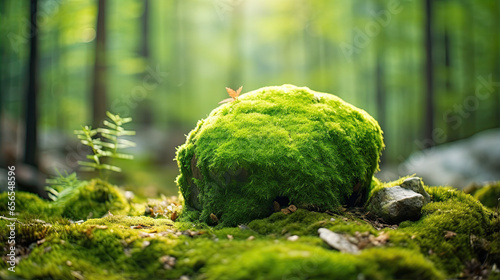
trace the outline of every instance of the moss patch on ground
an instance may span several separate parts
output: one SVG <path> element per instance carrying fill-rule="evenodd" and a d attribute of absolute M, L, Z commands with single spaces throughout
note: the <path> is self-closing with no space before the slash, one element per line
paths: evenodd
<path fill-rule="evenodd" d="M 244 94 L 234 101 L 223 105 L 214 110 L 189 133 L 187 140 L 177 151 L 177 159 L 181 173 L 177 182 L 185 199 L 188 210 L 196 210 L 194 217 L 199 213 L 201 221 L 214 224 L 218 222 L 228 226 L 233 226 L 270 215 L 273 211 L 273 202 L 277 201 L 281 206 L 295 205 L 312 209 L 333 209 L 345 204 L 362 205 L 367 197 L 373 172 L 378 168 L 379 157 L 383 147 L 382 132 L 377 122 L 364 111 L 349 104 L 334 95 L 316 92 L 307 88 L 285 85 L 277 87 L 266 87 Z"/>
<path fill-rule="evenodd" d="M 490 280 L 500 275 L 490 270 L 493 264 L 500 265 L 500 225 L 498 215 L 485 207 L 473 197 L 455 189 L 440 187 L 424 187 L 434 201 L 424 206 L 421 220 L 403 222 L 398 226 L 381 226 L 364 215 L 362 209 L 345 209 L 334 212 L 316 212 L 301 208 L 292 214 L 275 213 L 268 217 L 235 227 L 209 226 L 204 223 L 167 219 L 162 214 L 157 217 L 115 215 L 88 220 L 78 224 L 62 216 L 63 211 L 53 204 L 42 200 L 34 195 L 20 192 L 16 194 L 18 205 L 24 205 L 16 223 L 16 254 L 18 258 L 15 273 L 6 270 L 9 266 L 5 257 L 9 248 L 1 245 L 0 279 L 138 279 L 229 279 L 443 279 L 474 275 L 473 264 L 488 264 Z M 362 251 L 358 255 L 342 253 L 331 248 L 320 239 L 317 232 L 319 228 L 325 228 L 344 235 Z M 5 245 L 11 220 L 0 218 L 0 243 Z M 6 208 L 0 208 L 0 214 L 7 218 Z M 374 182 L 384 187 L 398 184 Z M 0 202 L 6 202 L 6 194 L 0 194 Z M 124 206 L 124 212 L 131 206 Z"/>

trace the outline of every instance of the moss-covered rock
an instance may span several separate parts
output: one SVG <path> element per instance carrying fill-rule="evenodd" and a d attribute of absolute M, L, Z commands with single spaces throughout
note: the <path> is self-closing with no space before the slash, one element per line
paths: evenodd
<path fill-rule="evenodd" d="M 490 208 L 495 208 L 496 206 L 497 208 L 500 203 L 500 181 L 498 182 L 492 183 L 484 186 L 480 188 L 475 192 L 474 192 L 473 196 L 480 201 L 486 206 Z"/>
<path fill-rule="evenodd" d="M 234 225 L 270 215 L 273 211 L 273 202 L 277 200 L 283 207 L 290 203 L 303 207 L 312 207 L 316 209 L 334 209 L 343 204 L 360 205 L 366 200 L 372 176 L 378 165 L 379 157 L 383 147 L 382 132 L 376 121 L 364 111 L 353 106 L 330 94 L 316 92 L 304 87 L 285 85 L 277 87 L 268 87 L 244 94 L 235 101 L 223 105 L 212 111 L 206 119 L 199 121 L 195 129 L 188 136 L 186 143 L 178 148 L 177 157 L 180 173 L 177 182 L 185 199 L 188 210 L 200 211 L 200 219 L 208 223 L 221 222 L 225 225 Z"/>
<path fill-rule="evenodd" d="M 72 188 L 61 195 L 57 199 L 53 204 L 53 207 L 64 217 L 76 220 L 101 217 L 110 211 L 114 214 L 126 214 L 130 210 L 130 206 L 121 190 L 114 186 L 104 181 L 98 179 L 94 179 L 90 181 L 83 181 L 76 187 Z"/>

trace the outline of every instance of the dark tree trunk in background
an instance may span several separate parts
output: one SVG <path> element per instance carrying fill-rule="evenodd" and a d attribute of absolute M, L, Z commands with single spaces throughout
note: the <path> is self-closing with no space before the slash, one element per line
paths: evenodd
<path fill-rule="evenodd" d="M 424 5 L 424 44 L 426 61 L 425 62 L 425 112 L 424 135 L 425 142 L 427 146 L 433 146 L 432 136 L 434 128 L 434 82 L 433 63 L 432 32 L 433 24 L 432 20 L 433 13 L 432 0 L 425 0 Z"/>
<path fill-rule="evenodd" d="M 37 157 L 37 107 L 38 75 L 38 47 L 37 42 L 38 38 L 37 29 L 37 0 L 31 0 L 30 5 L 30 16 L 31 24 L 30 29 L 29 52 L 28 85 L 26 95 L 25 120 L 26 128 L 25 136 L 24 163 L 31 166 L 38 166 Z"/>
<path fill-rule="evenodd" d="M 106 114 L 106 55 L 105 51 L 106 45 L 106 0 L 98 0 L 98 5 L 95 46 L 95 58 L 93 75 L 92 98 L 93 118 L 92 122 L 94 127 L 102 126 L 102 122 L 105 118 Z"/>
<path fill-rule="evenodd" d="M 467 97 L 474 96 L 476 79 L 475 62 L 475 45 L 474 22 L 474 9 L 475 3 L 470 3 L 466 2 L 464 7 L 467 12 L 467 20 L 464 21 L 464 30 L 463 35 L 465 36 L 464 41 L 465 48 L 463 62 L 464 60 L 464 95 L 465 93 L 463 106 L 465 107 L 465 101 Z M 466 110 L 466 114 L 464 114 L 462 133 L 461 138 L 468 137 L 477 132 L 477 129 L 475 121 L 475 110 Z"/>
<path fill-rule="evenodd" d="M 500 78 L 500 35 L 497 30 L 494 34 L 492 42 L 493 45 L 492 48 L 494 54 L 493 57 L 494 60 L 493 65 L 493 74 L 492 76 L 494 81 L 498 81 Z M 500 93 L 498 88 L 496 88 L 496 94 L 491 92 L 494 104 L 493 110 L 494 122 L 495 127 L 500 127 Z M 500 6 L 499 1 L 493 1 L 493 26 L 500 26 Z"/>
<path fill-rule="evenodd" d="M 149 33 L 150 1 L 148 0 L 143 0 L 143 12 L 140 23 L 140 31 L 139 38 L 141 38 L 139 45 L 139 53 L 143 58 L 147 65 L 151 67 L 155 69 L 156 65 L 151 65 L 150 61 L 150 31 Z M 151 102 L 147 99 L 141 101 L 139 105 L 135 107 L 135 114 L 134 119 L 136 123 L 140 124 L 143 128 L 147 127 L 151 127 L 153 123 L 153 108 Z M 139 73 L 137 78 L 141 80 L 145 73 Z"/>
<path fill-rule="evenodd" d="M 452 98 L 457 93 L 453 90 L 456 90 L 456 84 L 452 83 L 451 77 L 452 75 L 452 69 L 450 41 L 450 35 L 449 30 L 450 30 L 447 18 L 444 18 L 445 23 L 444 24 L 443 42 L 444 62 L 443 60 L 445 72 L 444 80 L 444 86 L 447 97 Z M 446 122 L 446 132 L 448 141 L 452 141 L 458 139 L 458 131 L 450 124 Z M 447 104 L 448 107 L 452 105 Z M 445 120 L 448 121 L 448 119 Z"/>
<path fill-rule="evenodd" d="M 379 124 L 384 132 L 386 128 L 386 119 L 385 121 L 386 113 L 386 100 L 385 77 L 383 61 L 383 58 L 381 52 L 383 51 L 379 51 L 377 55 L 376 66 L 376 78 L 375 82 L 376 86 L 376 97 L 377 113 L 377 117 Z M 385 163 L 385 158 L 382 153 L 381 160 L 381 164 Z"/>
<path fill-rule="evenodd" d="M 150 15 L 149 7 L 150 5 L 149 0 L 143 0 L 143 9 L 144 9 L 141 21 L 141 33 L 142 39 L 140 43 L 140 53 L 143 58 L 148 59 L 150 55 L 149 52 L 149 13 Z"/>

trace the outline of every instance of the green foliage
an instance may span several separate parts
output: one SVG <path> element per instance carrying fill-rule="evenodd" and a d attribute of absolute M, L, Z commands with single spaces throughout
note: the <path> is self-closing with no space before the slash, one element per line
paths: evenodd
<path fill-rule="evenodd" d="M 214 110 L 191 131 L 185 144 L 179 147 L 176 158 L 181 172 L 177 182 L 189 208 L 201 211 L 201 220 L 211 222 L 209 217 L 212 212 L 226 225 L 234 225 L 272 214 L 272 202 L 279 197 L 286 197 L 290 203 L 300 207 L 316 207 L 322 209 L 334 209 L 344 204 L 354 204 L 353 200 L 358 199 L 360 204 L 366 199 L 373 173 L 378 167 L 379 156 L 384 146 L 380 127 L 375 120 L 364 111 L 349 104 L 334 95 L 316 92 L 307 88 L 285 85 L 277 87 L 266 87 L 241 95 L 236 101 L 225 104 Z"/>
<path fill-rule="evenodd" d="M 69 174 L 65 171 L 64 175 L 62 174 L 56 169 L 58 176 L 54 178 L 46 180 L 46 183 L 50 185 L 46 187 L 48 195 L 53 201 L 57 201 L 59 199 L 63 199 L 67 196 L 72 192 L 84 182 L 78 180 L 76 173 Z"/>
<path fill-rule="evenodd" d="M 119 137 L 126 136 L 135 135 L 135 131 L 126 130 L 121 126 L 132 121 L 132 118 L 122 118 L 107 111 L 107 115 L 110 121 L 104 120 L 104 128 L 93 129 L 88 126 L 83 126 L 81 130 L 75 130 L 74 132 L 83 144 L 91 148 L 92 154 L 86 157 L 91 161 L 77 161 L 83 168 L 83 170 L 92 171 L 98 169 L 102 177 L 101 170 L 106 170 L 118 172 L 121 172 L 121 168 L 113 165 L 104 163 L 103 158 L 133 159 L 133 156 L 128 154 L 118 152 L 119 149 L 122 149 L 135 146 L 134 142 Z"/>

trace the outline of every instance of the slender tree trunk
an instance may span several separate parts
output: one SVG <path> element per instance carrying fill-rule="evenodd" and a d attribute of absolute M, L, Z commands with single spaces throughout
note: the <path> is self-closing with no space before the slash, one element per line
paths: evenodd
<path fill-rule="evenodd" d="M 498 31 L 492 33 L 494 34 L 492 39 L 493 67 L 492 71 L 493 73 L 493 79 L 497 82 L 500 77 L 500 35 Z M 494 114 L 493 112 L 494 119 L 493 123 L 495 127 L 500 127 L 500 93 L 497 87 L 496 94 L 492 93 L 494 108 L 493 106 Z M 500 26 L 500 6 L 499 1 L 493 0 L 493 20 L 494 24 L 491 26 Z"/>
<path fill-rule="evenodd" d="M 465 3 L 465 7 L 464 7 L 467 12 L 467 20 L 464 21 L 465 49 L 463 61 L 465 66 L 464 77 L 463 76 L 464 82 L 465 95 L 464 102 L 468 96 L 474 96 L 476 78 L 475 63 L 475 52 L 474 15 L 474 7 L 475 3 Z M 461 130 L 465 133 L 461 137 L 468 137 L 476 132 L 477 132 L 476 123 L 475 121 L 476 117 L 475 110 L 465 110 L 464 119 L 464 129 Z"/>
<path fill-rule="evenodd" d="M 106 46 L 106 0 L 98 0 L 97 24 L 95 46 L 95 56 L 93 76 L 92 97 L 93 119 L 93 127 L 97 127 L 101 125 L 106 115 L 106 107 L 107 103 L 106 92 L 106 54 L 105 50 Z"/>
<path fill-rule="evenodd" d="M 386 125 L 386 95 L 385 80 L 385 76 L 382 51 L 379 49 L 376 59 L 376 78 L 375 82 L 376 86 L 376 94 L 377 116 L 378 122 L 384 132 Z M 381 164 L 385 163 L 385 158 L 382 154 L 381 160 Z"/>
<path fill-rule="evenodd" d="M 30 20 L 31 24 L 30 29 L 30 35 L 28 78 L 28 85 L 26 95 L 25 120 L 26 125 L 24 157 L 24 161 L 27 165 L 38 166 L 37 157 L 37 113 L 38 70 L 38 47 L 37 20 L 36 22 L 37 14 L 37 0 L 31 0 L 30 5 Z"/>
<path fill-rule="evenodd" d="M 141 33 L 142 39 L 140 43 L 140 55 L 146 59 L 149 59 L 150 54 L 149 45 L 149 27 L 150 1 L 148 0 L 143 0 L 143 7 L 144 9 L 143 14 L 141 20 Z"/>
<path fill-rule="evenodd" d="M 433 18 L 433 13 L 432 0 L 425 0 L 424 5 L 424 33 L 425 63 L 425 78 L 426 82 L 425 87 L 425 114 L 424 133 L 425 142 L 427 146 L 433 146 L 432 136 L 434 128 L 434 86 L 433 57 L 432 38 Z"/>

